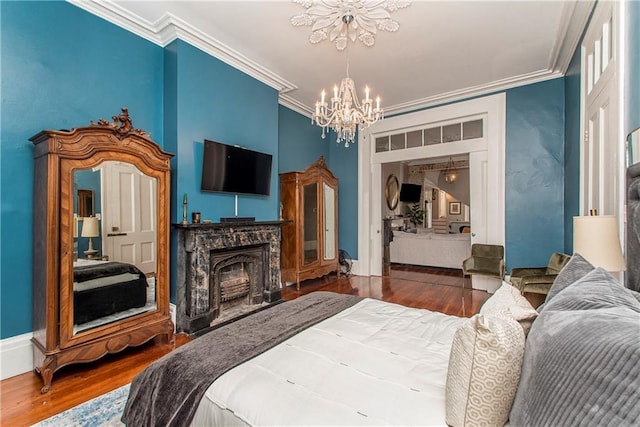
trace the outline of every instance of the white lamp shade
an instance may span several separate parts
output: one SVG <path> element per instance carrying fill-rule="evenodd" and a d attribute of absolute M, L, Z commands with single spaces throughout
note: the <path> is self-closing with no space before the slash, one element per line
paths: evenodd
<path fill-rule="evenodd" d="M 99 223 L 97 217 L 84 217 L 83 220 L 83 224 L 81 233 L 81 237 L 99 237 Z"/>
<path fill-rule="evenodd" d="M 574 218 L 574 242 L 573 249 L 596 267 L 601 267 L 610 272 L 617 272 L 625 270 L 625 262 L 622 254 L 620 242 L 618 235 L 617 221 L 614 216 L 579 216 Z"/>

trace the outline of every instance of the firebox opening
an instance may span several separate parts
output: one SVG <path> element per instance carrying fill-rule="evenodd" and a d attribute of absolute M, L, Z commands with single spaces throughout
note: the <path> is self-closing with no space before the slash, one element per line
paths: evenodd
<path fill-rule="evenodd" d="M 213 325 L 242 315 L 258 308 L 263 304 L 263 290 L 265 278 L 264 257 L 264 246 L 237 248 L 231 250 L 213 251 L 211 257 L 213 275 L 211 277 L 211 306 L 214 307 L 215 317 L 211 323 Z"/>

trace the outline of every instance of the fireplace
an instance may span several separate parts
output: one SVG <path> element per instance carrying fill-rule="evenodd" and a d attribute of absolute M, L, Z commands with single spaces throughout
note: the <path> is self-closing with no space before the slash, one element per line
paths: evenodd
<path fill-rule="evenodd" d="M 264 305 L 280 300 L 281 296 L 280 285 L 280 221 L 248 223 L 178 224 L 173 226 L 178 230 L 176 317 L 176 332 L 194 333 L 220 322 L 229 320 L 259 308 Z"/>
<path fill-rule="evenodd" d="M 266 249 L 263 245 L 256 247 L 247 247 L 230 250 L 214 250 L 210 256 L 211 261 L 210 290 L 210 305 L 213 309 L 215 318 L 213 323 L 224 321 L 239 316 L 256 308 L 263 303 L 262 284 L 265 280 L 263 254 Z"/>

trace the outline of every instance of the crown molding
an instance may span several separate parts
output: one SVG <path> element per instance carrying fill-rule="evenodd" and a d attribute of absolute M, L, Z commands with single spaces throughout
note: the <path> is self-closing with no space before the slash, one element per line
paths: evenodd
<path fill-rule="evenodd" d="M 66 0 L 70 3 L 86 11 L 102 18 L 143 38 L 157 45 L 164 47 L 178 38 L 192 45 L 235 68 L 271 87 L 280 92 L 287 92 L 298 88 L 297 86 L 231 48 L 177 17 L 171 14 L 167 13 L 153 23 L 139 16 L 128 11 L 109 0 Z"/>
<path fill-rule="evenodd" d="M 311 118 L 313 110 L 307 106 L 299 101 L 288 95 L 283 93 L 281 93 L 278 100 L 279 104 L 288 108 L 306 117 Z"/>
<path fill-rule="evenodd" d="M 308 117 L 312 116 L 312 108 L 302 103 L 289 95 L 297 86 L 170 13 L 165 14 L 155 22 L 151 22 L 125 9 L 109 0 L 66 0 L 70 3 L 133 33 L 153 43 L 163 47 L 177 39 L 184 41 L 273 88 L 279 92 L 278 103 Z M 459 101 L 520 86 L 562 77 L 566 71 L 594 7 L 595 0 L 568 2 L 563 11 L 562 21 L 555 46 L 550 58 L 549 69 L 440 94 L 391 106 L 385 108 L 385 114 L 389 116 L 432 107 L 438 105 Z"/>
<path fill-rule="evenodd" d="M 545 70 L 526 74 L 506 79 L 499 80 L 484 84 L 466 88 L 408 102 L 388 107 L 385 107 L 385 116 L 401 114 L 432 107 L 439 105 L 465 100 L 472 98 L 502 91 L 512 88 L 558 78 L 563 76 L 563 74 L 549 70 Z"/>
<path fill-rule="evenodd" d="M 566 2 L 563 9 L 560 26 L 556 38 L 556 42 L 549 59 L 549 69 L 564 75 L 569 67 L 571 60 L 580 41 L 591 15 L 595 5 L 595 0 L 583 0 L 585 1 Z"/>

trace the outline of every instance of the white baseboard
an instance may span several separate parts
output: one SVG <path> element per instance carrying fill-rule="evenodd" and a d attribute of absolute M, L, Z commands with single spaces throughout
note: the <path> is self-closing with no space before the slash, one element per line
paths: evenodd
<path fill-rule="evenodd" d="M 33 370 L 33 355 L 31 339 L 33 334 L 30 332 L 28 333 L 0 340 L 0 380 L 3 380 Z"/>
<path fill-rule="evenodd" d="M 362 275 L 359 269 L 359 261 L 357 260 L 352 260 L 352 262 L 351 273 L 355 275 Z"/>

